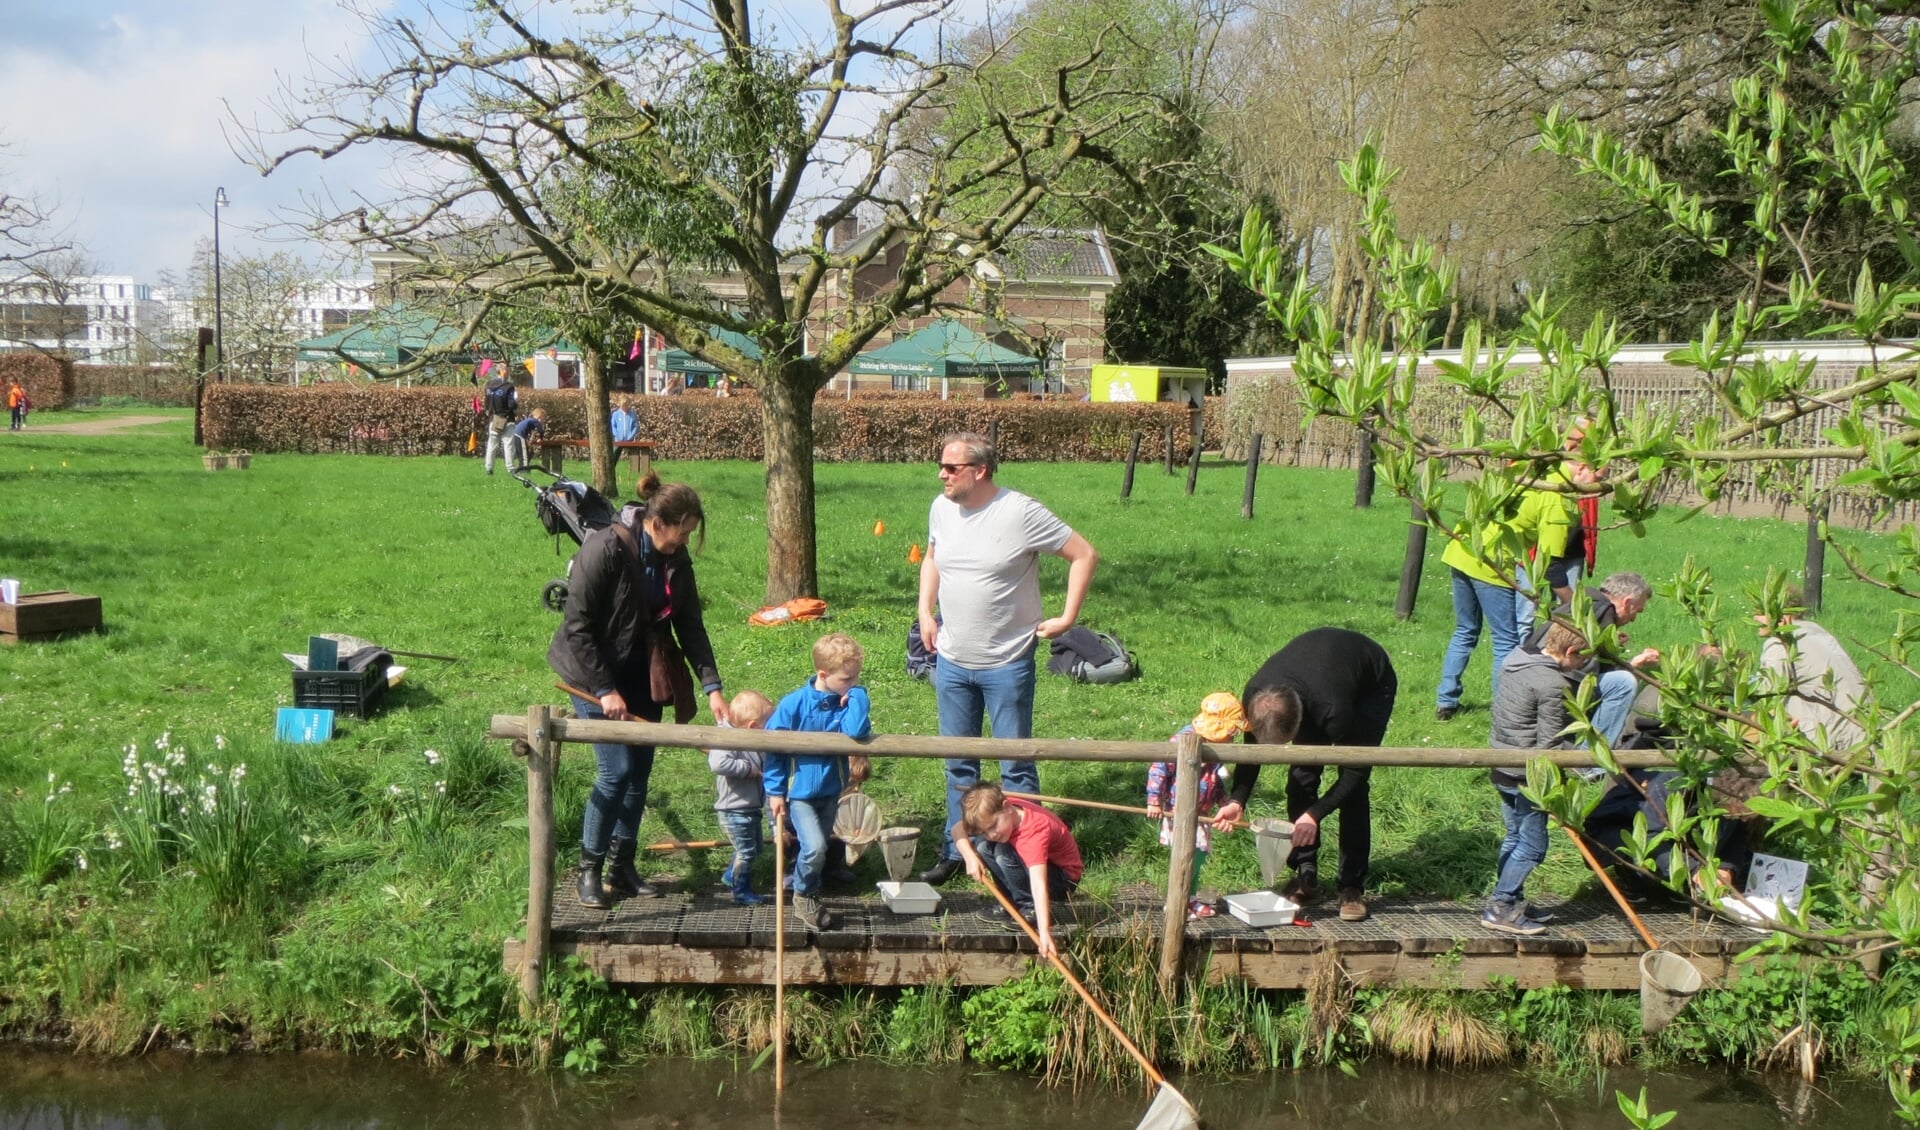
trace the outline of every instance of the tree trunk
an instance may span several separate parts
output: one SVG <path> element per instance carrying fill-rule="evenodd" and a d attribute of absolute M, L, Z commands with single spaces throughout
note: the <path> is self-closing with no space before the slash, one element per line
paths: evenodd
<path fill-rule="evenodd" d="M 765 603 L 772 605 L 800 596 L 819 596 L 814 494 L 813 427 L 815 389 L 810 374 L 793 361 L 770 378 L 763 389 L 762 425 L 766 478 L 768 561 Z"/>
<path fill-rule="evenodd" d="M 592 483 L 595 489 L 611 499 L 617 492 L 615 453 L 610 429 L 610 402 L 602 353 L 591 335 L 582 334 L 582 381 L 586 391 L 587 429 Z"/>

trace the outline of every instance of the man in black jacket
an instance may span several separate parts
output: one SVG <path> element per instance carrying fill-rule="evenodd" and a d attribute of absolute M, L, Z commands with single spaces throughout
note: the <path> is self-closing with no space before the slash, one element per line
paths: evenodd
<path fill-rule="evenodd" d="M 1264 744 L 1379 746 L 1386 733 L 1397 690 L 1397 677 L 1385 648 L 1361 633 L 1328 626 L 1303 633 L 1269 658 L 1247 683 L 1242 697 L 1252 725 L 1244 740 Z M 1295 765 L 1290 770 L 1286 791 L 1288 812 L 1294 826 L 1289 864 L 1296 874 L 1282 892 L 1303 905 L 1318 896 L 1319 822 L 1334 810 L 1340 812 L 1338 889 L 1341 919 L 1363 921 L 1368 913 L 1363 895 L 1370 862 L 1370 766 L 1341 766 L 1332 789 L 1320 794 L 1324 765 Z M 1216 825 L 1239 818 L 1250 798 L 1261 767 L 1243 763 L 1235 768 L 1229 802 L 1218 811 Z"/>

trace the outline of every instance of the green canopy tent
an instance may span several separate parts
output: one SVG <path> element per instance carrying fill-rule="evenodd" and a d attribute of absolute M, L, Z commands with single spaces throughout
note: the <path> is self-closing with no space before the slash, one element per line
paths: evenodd
<path fill-rule="evenodd" d="M 660 356 L 660 367 L 664 372 L 681 374 L 690 377 L 696 376 L 711 378 L 721 374 L 722 369 L 682 349 L 675 348 L 664 351 Z M 759 342 L 740 333 L 715 327 L 709 327 L 709 334 L 746 357 L 757 360 L 761 358 L 762 352 Z"/>
<path fill-rule="evenodd" d="M 434 349 L 449 349 L 458 341 L 462 327 L 405 304 L 393 304 L 375 311 L 366 320 L 297 344 L 296 360 L 300 362 L 351 362 L 377 367 L 387 367 L 409 362 Z M 471 363 L 475 356 L 464 351 L 441 355 L 450 363 Z"/>
<path fill-rule="evenodd" d="M 947 394 L 947 381 L 952 378 L 1004 378 L 1023 376 L 1030 379 L 1042 369 L 1039 359 L 1003 347 L 954 319 L 943 318 L 901 339 L 881 348 L 857 355 L 846 368 L 850 374 L 940 378 L 943 399 Z"/>

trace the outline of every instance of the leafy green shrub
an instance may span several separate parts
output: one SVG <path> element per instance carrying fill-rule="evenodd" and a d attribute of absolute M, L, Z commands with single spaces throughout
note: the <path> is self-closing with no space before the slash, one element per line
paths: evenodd
<path fill-rule="evenodd" d="M 936 1065 L 959 1061 L 966 1051 L 960 1003 L 951 985 L 942 983 L 902 990 L 888 1019 L 884 1057 L 895 1064 Z"/>
<path fill-rule="evenodd" d="M 1008 1070 L 1034 1070 L 1047 1063 L 1053 1044 L 1062 1030 L 1056 1011 L 1063 995 L 1063 982 L 1051 968 L 1038 966 L 1020 978 L 981 990 L 968 997 L 961 1006 L 965 1039 L 970 1053 L 981 1062 Z"/>

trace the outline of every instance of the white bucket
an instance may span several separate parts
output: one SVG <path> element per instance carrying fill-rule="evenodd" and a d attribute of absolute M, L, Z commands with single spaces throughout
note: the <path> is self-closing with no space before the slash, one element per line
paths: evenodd
<path fill-rule="evenodd" d="M 1699 970 L 1686 958 L 1665 950 L 1650 950 L 1640 958 L 1642 1031 L 1648 1035 L 1656 1034 L 1681 1012 L 1702 986 L 1703 980 Z"/>
<path fill-rule="evenodd" d="M 1252 821 L 1257 853 L 1264 887 L 1272 888 L 1277 884 L 1284 872 L 1287 859 L 1291 851 L 1292 822 L 1275 818 L 1262 818 Z"/>
<path fill-rule="evenodd" d="M 920 829 L 912 827 L 891 827 L 878 832 L 877 840 L 880 845 L 889 879 L 895 883 L 903 883 L 913 871 Z"/>

